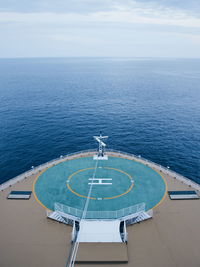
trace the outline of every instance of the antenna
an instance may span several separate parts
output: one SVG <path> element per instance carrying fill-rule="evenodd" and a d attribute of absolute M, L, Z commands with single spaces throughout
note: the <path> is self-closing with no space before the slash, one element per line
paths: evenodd
<path fill-rule="evenodd" d="M 99 143 L 98 153 L 97 157 L 93 158 L 96 159 L 107 159 L 107 158 L 104 153 L 105 152 L 105 148 L 106 146 L 105 142 L 101 141 L 108 138 L 108 136 L 102 136 L 101 131 L 99 136 L 93 136 L 95 140 Z"/>

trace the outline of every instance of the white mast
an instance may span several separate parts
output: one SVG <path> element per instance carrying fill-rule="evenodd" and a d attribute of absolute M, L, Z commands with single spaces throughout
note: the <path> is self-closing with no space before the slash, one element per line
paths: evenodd
<path fill-rule="evenodd" d="M 105 148 L 106 146 L 105 142 L 101 141 L 108 138 L 108 136 L 102 136 L 101 132 L 100 131 L 100 136 L 93 136 L 95 140 L 99 143 L 98 154 L 94 156 L 94 159 L 100 159 L 104 160 L 109 158 L 105 155 Z"/>

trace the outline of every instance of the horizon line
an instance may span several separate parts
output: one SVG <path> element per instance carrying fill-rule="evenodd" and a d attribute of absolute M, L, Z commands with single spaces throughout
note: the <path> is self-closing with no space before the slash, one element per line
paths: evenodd
<path fill-rule="evenodd" d="M 73 59 L 84 58 L 97 59 L 95 58 L 102 59 L 194 59 L 199 60 L 200 58 L 200 57 L 178 57 L 160 56 L 153 56 L 155 57 L 149 56 L 16 56 L 12 57 L 0 57 L 0 60 L 5 59 L 63 59 L 68 58 Z"/>

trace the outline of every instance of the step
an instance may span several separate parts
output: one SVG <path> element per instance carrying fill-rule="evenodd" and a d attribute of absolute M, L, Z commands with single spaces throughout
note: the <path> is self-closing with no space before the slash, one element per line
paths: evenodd
<path fill-rule="evenodd" d="M 128 257 L 127 244 L 125 243 L 80 243 L 79 246 L 76 259 L 76 263 L 88 264 L 120 264 L 127 263 L 128 261 Z"/>
<path fill-rule="evenodd" d="M 61 222 L 65 224 L 67 224 L 66 220 L 56 212 L 55 211 L 53 212 L 49 215 L 47 217 L 53 220 L 55 220 L 59 222 Z"/>

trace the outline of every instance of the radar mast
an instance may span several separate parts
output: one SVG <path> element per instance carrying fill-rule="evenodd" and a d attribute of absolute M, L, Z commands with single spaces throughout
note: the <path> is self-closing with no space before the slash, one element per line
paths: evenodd
<path fill-rule="evenodd" d="M 108 139 L 107 138 L 109 137 L 107 136 L 102 136 L 101 131 L 99 136 L 93 136 L 96 141 L 97 141 L 99 145 L 98 150 L 98 154 L 93 157 L 96 160 L 107 160 L 108 158 L 107 154 L 106 156 L 105 153 L 105 149 L 106 145 L 104 140 L 104 143 L 102 140 Z"/>

